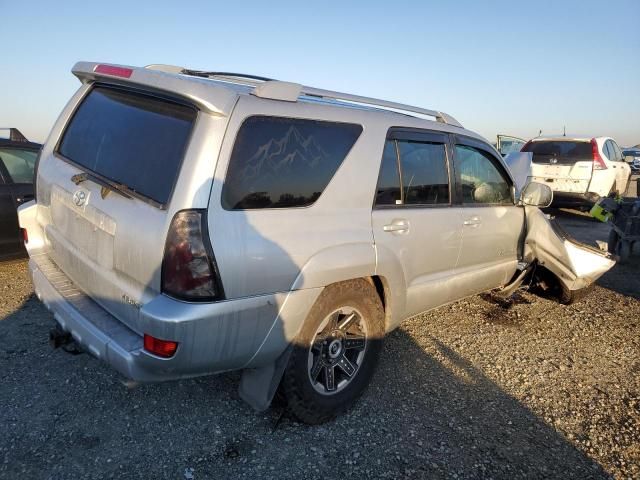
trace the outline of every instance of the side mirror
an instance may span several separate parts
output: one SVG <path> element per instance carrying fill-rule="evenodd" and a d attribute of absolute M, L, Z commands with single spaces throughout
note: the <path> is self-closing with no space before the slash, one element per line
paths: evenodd
<path fill-rule="evenodd" d="M 551 205 L 553 198 L 553 192 L 549 186 L 547 185 L 535 182 L 531 182 L 525 186 L 520 196 L 520 201 L 522 205 L 538 206 L 543 208 Z"/>

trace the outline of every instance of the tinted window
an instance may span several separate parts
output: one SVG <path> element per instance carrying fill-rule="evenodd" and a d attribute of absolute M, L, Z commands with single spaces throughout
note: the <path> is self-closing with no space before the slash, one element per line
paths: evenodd
<path fill-rule="evenodd" d="M 401 198 L 401 194 L 397 155 L 396 150 L 396 142 L 393 140 L 388 140 L 385 144 L 378 183 L 376 198 L 376 205 L 395 205 L 400 203 Z"/>
<path fill-rule="evenodd" d="M 568 141 L 559 140 L 561 141 L 536 141 L 530 142 L 523 147 L 522 152 L 533 152 L 533 163 L 539 163 L 575 164 L 575 162 L 584 160 L 588 161 L 592 161 L 592 148 L 590 142 Z"/>
<path fill-rule="evenodd" d="M 397 140 L 388 140 L 385 145 L 378 184 L 376 200 L 376 205 L 394 205 L 399 204 L 422 205 L 449 204 L 449 181 L 445 146 L 444 143 Z M 400 161 L 398 170 L 398 157 Z"/>
<path fill-rule="evenodd" d="M 427 143 L 403 141 L 398 141 L 398 149 L 400 154 L 403 190 L 403 204 L 449 204 L 449 188 L 445 146 L 440 143 Z"/>
<path fill-rule="evenodd" d="M 611 143 L 614 153 L 616 162 L 617 161 L 621 161 L 623 160 L 623 156 L 622 152 L 619 147 L 615 141 L 611 141 Z"/>
<path fill-rule="evenodd" d="M 614 152 L 612 147 L 610 141 L 607 140 L 604 145 L 603 149 L 606 156 L 608 160 L 613 161 L 614 161 Z"/>
<path fill-rule="evenodd" d="M 222 194 L 222 205 L 227 209 L 281 208 L 306 206 L 312 204 L 322 193 L 362 131 L 362 127 L 358 125 L 299 119 L 259 116 L 247 118 L 239 130 L 231 157 Z"/>
<path fill-rule="evenodd" d="M 11 181 L 15 183 L 33 183 L 34 167 L 37 155 L 37 152 L 25 150 L 4 148 L 0 148 L 0 159 L 4 164 L 9 174 Z"/>
<path fill-rule="evenodd" d="M 105 87 L 95 87 L 78 108 L 67 128 L 58 151 L 65 157 L 85 168 L 119 184 L 123 184 L 135 192 L 164 205 L 168 202 L 177 176 L 196 114 L 195 109 L 166 100 L 138 93 Z"/>
<path fill-rule="evenodd" d="M 476 203 L 483 204 L 512 204 L 510 185 L 498 168 L 494 164 L 491 156 L 487 153 L 469 146 L 455 145 L 456 169 L 462 188 L 463 203 L 470 204 Z"/>

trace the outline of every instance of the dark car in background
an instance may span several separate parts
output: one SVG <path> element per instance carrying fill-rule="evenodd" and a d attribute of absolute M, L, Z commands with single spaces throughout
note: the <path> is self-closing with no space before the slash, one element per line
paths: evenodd
<path fill-rule="evenodd" d="M 640 148 L 633 148 L 623 149 L 623 153 L 625 161 L 630 165 L 631 169 L 634 174 L 640 173 Z"/>
<path fill-rule="evenodd" d="M 18 225 L 17 209 L 21 204 L 34 199 L 34 170 L 38 153 L 42 144 L 30 142 L 16 128 L 0 129 L 0 135 L 5 131 L 9 132 L 8 138 L 0 138 L 0 259 L 16 257 L 26 253 L 24 249 L 23 238 Z"/>

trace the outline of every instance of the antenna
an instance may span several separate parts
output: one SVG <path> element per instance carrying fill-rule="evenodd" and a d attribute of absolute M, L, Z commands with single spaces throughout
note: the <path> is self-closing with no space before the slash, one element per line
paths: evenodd
<path fill-rule="evenodd" d="M 543 135 L 542 134 L 542 129 L 540 129 L 538 135 L 539 136 Z"/>
<path fill-rule="evenodd" d="M 563 126 L 563 137 L 566 137 L 566 126 Z"/>

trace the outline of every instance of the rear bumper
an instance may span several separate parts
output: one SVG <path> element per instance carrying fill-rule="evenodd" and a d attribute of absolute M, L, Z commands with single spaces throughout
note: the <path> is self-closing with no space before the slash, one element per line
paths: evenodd
<path fill-rule="evenodd" d="M 287 347 L 296 335 L 309 309 L 322 289 L 311 289 L 214 303 L 200 304 L 182 302 L 160 295 L 140 308 L 140 332 L 133 331 L 104 309 L 95 301 L 80 291 L 46 254 L 31 255 L 29 269 L 37 296 L 53 314 L 60 327 L 71 334 L 77 343 L 94 356 L 105 361 L 125 376 L 137 381 L 159 381 L 190 377 L 262 365 L 275 360 Z M 176 354 L 167 360 L 144 351 L 142 331 L 155 337 L 179 342 Z"/>

